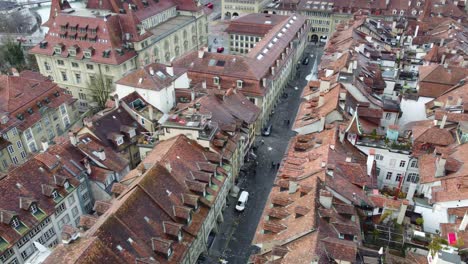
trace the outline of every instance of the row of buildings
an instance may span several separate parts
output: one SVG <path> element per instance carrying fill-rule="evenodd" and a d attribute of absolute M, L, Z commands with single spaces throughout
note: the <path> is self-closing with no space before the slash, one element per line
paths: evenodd
<path fill-rule="evenodd" d="M 297 0 L 271 1 L 246 1 L 228 0 L 222 2 L 222 17 L 227 18 L 251 13 L 262 12 L 273 14 L 288 15 L 293 13 L 302 15 L 308 19 L 311 25 L 310 31 L 308 34 L 308 40 L 315 43 L 320 42 L 326 42 L 334 32 L 337 25 L 352 18 L 354 13 L 360 10 L 369 10 L 369 16 L 377 20 L 382 20 L 391 21 L 400 18 L 407 18 L 414 19 L 420 16 L 429 15 L 454 18 L 460 22 L 466 20 L 465 11 L 467 7 L 466 1 L 458 1 L 444 0 L 440 1 L 428 0 L 412 1 L 390 0 L 358 1 L 319 1 Z"/>
<path fill-rule="evenodd" d="M 401 20 L 397 22 L 378 21 L 358 11 L 352 20 L 339 24 L 326 45 L 319 68 L 318 79 L 308 83 L 302 94 L 303 99 L 292 127 L 299 135 L 291 140 L 266 204 L 252 244 L 260 248 L 259 253 L 251 257 L 251 263 L 290 263 L 297 259 L 301 263 L 353 263 L 362 261 L 371 263 L 384 255 L 387 261 L 397 260 L 406 263 L 461 263 L 462 252 L 466 249 L 467 193 L 464 187 L 467 160 L 465 99 L 467 75 L 466 25 L 450 18 L 424 16 L 417 20 Z M 406 258 L 396 257 L 386 252 L 377 253 L 379 246 L 403 249 L 403 245 L 412 249 L 404 251 Z M 448 242 L 438 250 L 420 251 L 436 237 L 440 237 Z M 392 229 L 392 239 L 378 238 L 387 236 Z M 373 252 L 364 247 L 375 247 Z"/>
<path fill-rule="evenodd" d="M 259 131 L 269 120 L 270 114 L 283 90 L 296 71 L 296 66 L 305 47 L 308 25 L 304 18 L 295 15 L 283 16 L 258 14 L 246 17 L 244 23 L 253 27 L 275 21 L 255 44 L 251 51 L 245 54 L 228 54 L 210 53 L 205 49 L 195 49 L 164 64 L 157 62 L 138 64 L 121 78 L 114 73 L 115 89 L 103 110 L 91 116 L 79 114 L 82 100 L 64 85 L 37 73 L 23 72 L 5 78 L 4 93 L 9 96 L 5 128 L 16 131 L 17 138 L 4 134 L 4 149 L 16 148 L 13 154 L 20 153 L 19 146 L 36 146 L 24 150 L 24 158 L 15 162 L 13 156 L 2 156 L 7 160 L 0 184 L 10 194 L 2 199 L 2 244 L 0 255 L 1 263 L 109 263 L 148 262 L 195 263 L 200 255 L 207 250 L 208 241 L 216 234 L 228 194 L 236 183 L 239 171 L 245 160 L 250 158 L 251 148 Z M 69 34 L 75 25 L 69 21 L 80 13 L 61 6 L 48 24 L 55 26 L 61 18 L 68 23 L 61 33 Z M 100 23 L 110 22 L 113 18 L 137 17 L 138 6 L 124 12 L 101 18 Z M 230 32 L 239 35 L 244 34 L 245 27 L 237 28 L 235 23 Z M 66 54 L 55 54 L 59 59 L 72 58 L 67 45 Z M 28 181 L 31 175 L 28 170 L 39 175 L 34 181 Z M 112 31 L 103 25 L 100 32 Z M 56 244 L 61 244 L 55 251 L 50 251 Z M 52 29 L 47 38 L 55 37 Z M 87 12 L 96 9 L 88 5 Z M 61 68 L 54 64 L 53 71 Z M 42 50 L 51 47 L 49 42 Z M 100 2 L 103 8 L 110 8 Z"/>

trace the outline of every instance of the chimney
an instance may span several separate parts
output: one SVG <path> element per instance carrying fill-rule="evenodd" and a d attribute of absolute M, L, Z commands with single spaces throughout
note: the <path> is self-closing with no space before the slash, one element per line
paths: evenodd
<path fill-rule="evenodd" d="M 436 162 L 436 166 L 435 177 L 440 177 L 445 176 L 445 171 L 446 159 L 443 154 L 442 156 L 437 159 Z"/>
<path fill-rule="evenodd" d="M 11 68 L 12 75 L 15 76 L 19 76 L 20 75 L 18 70 L 15 68 Z"/>
<path fill-rule="evenodd" d="M 463 104 L 463 99 L 460 95 L 460 97 L 458 97 L 457 102 L 457 106 L 462 106 Z"/>
<path fill-rule="evenodd" d="M 262 84 L 264 88 L 267 88 L 267 79 L 265 78 L 262 79 Z"/>
<path fill-rule="evenodd" d="M 201 59 L 204 57 L 204 51 L 205 50 L 201 49 L 199 50 L 198 51 L 198 58 Z"/>
<path fill-rule="evenodd" d="M 440 124 L 440 129 L 443 129 L 445 126 L 447 119 L 447 114 L 444 114 L 444 115 Z"/>
<path fill-rule="evenodd" d="M 191 101 L 193 102 L 195 99 L 195 92 L 193 88 L 191 91 Z M 206 87 L 206 82 L 204 82 L 205 84 Z"/>
<path fill-rule="evenodd" d="M 151 67 L 149 67 L 149 72 L 151 76 L 154 76 L 154 69 Z"/>
<path fill-rule="evenodd" d="M 68 134 L 70 141 L 70 142 L 73 146 L 77 146 L 76 145 L 78 141 L 75 133 L 73 133 L 70 129 L 68 133 Z"/>
<path fill-rule="evenodd" d="M 411 0 L 409 1 L 408 2 L 408 6 L 411 6 L 411 2 L 412 4 Z"/>
<path fill-rule="evenodd" d="M 329 191 L 322 189 L 321 191 L 320 189 L 319 201 L 322 206 L 328 209 L 330 209 L 332 205 L 333 195 Z"/>
<path fill-rule="evenodd" d="M 118 109 L 120 104 L 120 102 L 118 94 L 114 94 L 113 98 L 114 97 L 115 110 L 116 109 Z"/>
<path fill-rule="evenodd" d="M 47 150 L 49 146 L 48 141 L 44 138 L 41 139 L 42 148 L 44 152 L 47 151 Z"/>
<path fill-rule="evenodd" d="M 102 161 L 106 160 L 106 156 L 105 152 L 103 148 L 101 148 L 96 152 L 98 157 L 101 161 Z"/>
<path fill-rule="evenodd" d="M 440 64 L 444 64 L 445 65 L 444 63 L 446 58 L 446 54 L 444 53 L 441 58 Z"/>
<path fill-rule="evenodd" d="M 202 88 L 205 89 L 207 88 L 207 84 L 206 80 L 203 80 L 202 83 Z"/>
<path fill-rule="evenodd" d="M 152 105 L 150 105 L 148 109 L 148 116 L 150 121 L 152 122 L 154 118 L 154 110 Z"/>
<path fill-rule="evenodd" d="M 293 181 L 289 181 L 289 194 L 292 194 L 296 192 L 298 188 L 298 184 L 297 183 Z"/>
<path fill-rule="evenodd" d="M 271 74 L 274 75 L 275 75 L 275 67 L 271 67 Z"/>
<path fill-rule="evenodd" d="M 392 30 L 395 31 L 396 29 L 396 23 L 398 22 L 394 21 L 393 20 L 392 26 Z"/>
<path fill-rule="evenodd" d="M 440 41 L 439 47 L 443 47 L 445 40 L 443 37 Z"/>
<path fill-rule="evenodd" d="M 172 64 L 172 62 L 170 65 L 166 66 L 166 71 L 170 76 L 174 76 L 174 68 Z"/>
<path fill-rule="evenodd" d="M 369 154 L 368 154 L 366 163 L 367 169 L 367 175 L 370 176 L 372 175 L 372 169 L 374 165 L 375 155 L 375 149 L 369 149 Z"/>
<path fill-rule="evenodd" d="M 92 121 L 91 118 L 87 117 L 86 116 L 83 120 L 84 127 L 85 126 L 89 128 L 93 127 Z"/>
<path fill-rule="evenodd" d="M 419 25 L 417 25 L 415 30 L 414 37 L 417 37 L 419 30 Z"/>
<path fill-rule="evenodd" d="M 385 2 L 386 6 L 388 6 L 390 1 L 391 0 L 386 0 Z"/>
<path fill-rule="evenodd" d="M 84 166 L 86 170 L 86 172 L 89 176 L 92 172 L 91 167 L 88 159 L 86 158 L 84 161 Z"/>

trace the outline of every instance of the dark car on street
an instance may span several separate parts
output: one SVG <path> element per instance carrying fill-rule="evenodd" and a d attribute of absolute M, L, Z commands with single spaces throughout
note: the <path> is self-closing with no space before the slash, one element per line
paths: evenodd
<path fill-rule="evenodd" d="M 304 65 L 308 65 L 309 61 L 309 58 L 307 57 L 303 59 L 302 64 Z"/>
<path fill-rule="evenodd" d="M 263 129 L 262 134 L 264 136 L 269 136 L 271 134 L 272 130 L 272 124 L 271 124 L 269 125 L 268 125 Z"/>

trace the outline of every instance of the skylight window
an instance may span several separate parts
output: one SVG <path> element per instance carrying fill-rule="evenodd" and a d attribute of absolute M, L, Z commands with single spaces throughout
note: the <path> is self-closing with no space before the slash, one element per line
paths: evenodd
<path fill-rule="evenodd" d="M 268 45 L 268 48 L 271 48 L 273 45 L 274 44 L 270 42 Z"/>
<path fill-rule="evenodd" d="M 269 51 L 266 47 L 264 50 L 263 50 L 264 55 L 265 54 Z"/>
<path fill-rule="evenodd" d="M 288 23 L 287 25 L 286 23 L 286 28 L 290 28 L 291 25 Z"/>
<path fill-rule="evenodd" d="M 264 56 L 261 54 L 260 53 L 257 57 L 257 60 L 261 60 Z"/>
<path fill-rule="evenodd" d="M 282 28 L 281 32 L 282 31 L 284 33 L 288 30 L 286 28 Z"/>
<path fill-rule="evenodd" d="M 276 43 L 278 40 L 279 39 L 275 37 L 273 40 L 273 43 Z"/>
<path fill-rule="evenodd" d="M 278 33 L 277 37 L 279 38 L 283 36 L 284 35 L 280 32 L 281 33 Z"/>

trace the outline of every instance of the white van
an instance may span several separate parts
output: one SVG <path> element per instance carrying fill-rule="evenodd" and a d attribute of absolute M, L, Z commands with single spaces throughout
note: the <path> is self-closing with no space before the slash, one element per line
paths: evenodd
<path fill-rule="evenodd" d="M 242 191 L 240 195 L 237 203 L 235 208 L 237 209 L 235 210 L 242 212 L 245 208 L 245 206 L 248 200 L 249 194 L 247 191 Z"/>

